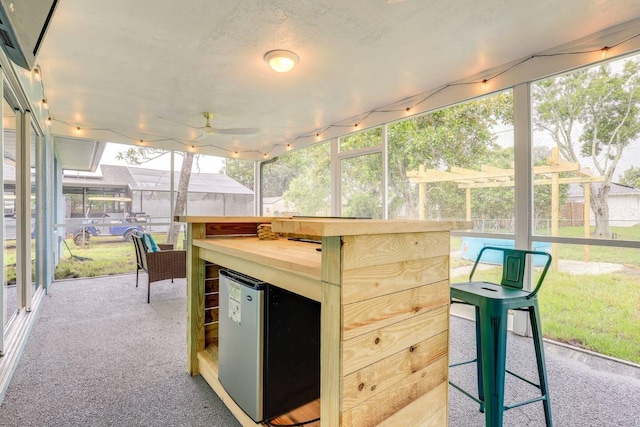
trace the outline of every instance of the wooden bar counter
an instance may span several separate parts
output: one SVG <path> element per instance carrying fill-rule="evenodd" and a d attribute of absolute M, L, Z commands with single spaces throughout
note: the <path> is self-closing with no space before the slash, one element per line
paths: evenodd
<path fill-rule="evenodd" d="M 448 417 L 449 262 L 450 230 L 470 228 L 471 223 L 452 221 L 358 220 L 342 219 L 241 217 L 177 217 L 188 225 L 187 297 L 188 311 L 187 338 L 188 370 L 191 375 L 201 374 L 243 426 L 257 426 L 232 400 L 218 381 L 217 364 L 218 315 L 218 273 L 219 268 L 229 268 L 321 302 L 321 393 L 319 405 L 320 426 L 446 426 Z M 257 225 L 271 222 L 273 231 L 283 235 L 278 240 L 258 240 Z M 322 240 L 322 252 L 316 251 L 317 245 L 286 239 L 297 236 Z"/>

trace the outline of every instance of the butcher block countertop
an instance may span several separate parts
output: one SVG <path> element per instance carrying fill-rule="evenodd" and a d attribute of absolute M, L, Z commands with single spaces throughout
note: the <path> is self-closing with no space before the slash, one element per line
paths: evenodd
<path fill-rule="evenodd" d="M 320 244 L 296 241 L 285 238 L 274 240 L 261 240 L 256 237 L 209 238 L 193 240 L 193 245 L 206 250 L 241 258 L 245 261 L 258 263 L 303 275 L 313 279 L 321 280 L 321 252 L 316 250 L 321 248 Z"/>
<path fill-rule="evenodd" d="M 395 220 L 305 217 L 226 217 L 180 216 L 175 219 L 180 222 L 193 223 L 215 223 L 219 224 L 232 223 L 271 223 L 274 232 L 290 235 L 329 236 L 347 236 L 381 234 L 390 234 L 420 232 L 445 231 L 468 229 L 472 228 L 472 223 L 466 221 L 450 220 L 435 221 L 419 220 Z"/>

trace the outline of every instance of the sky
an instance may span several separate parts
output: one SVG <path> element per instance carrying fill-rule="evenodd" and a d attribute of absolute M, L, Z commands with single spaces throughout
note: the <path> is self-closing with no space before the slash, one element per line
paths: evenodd
<path fill-rule="evenodd" d="M 100 164 L 115 165 L 121 165 L 130 166 L 123 160 L 116 159 L 118 153 L 123 152 L 132 147 L 131 145 L 119 144 L 108 142 L 101 159 Z M 207 173 L 219 173 L 224 164 L 223 158 L 211 156 L 200 155 L 197 160 L 200 167 L 200 172 Z M 160 170 L 170 170 L 170 155 L 166 154 L 154 160 L 135 166 L 136 167 Z M 175 158 L 174 170 L 180 170 L 182 162 L 182 157 L 178 155 Z"/>

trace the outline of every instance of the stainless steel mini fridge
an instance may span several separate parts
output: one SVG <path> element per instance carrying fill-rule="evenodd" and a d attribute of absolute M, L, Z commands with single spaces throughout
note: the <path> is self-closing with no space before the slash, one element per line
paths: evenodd
<path fill-rule="evenodd" d="M 218 378 L 225 389 L 238 405 L 253 419 L 257 422 L 261 421 L 263 416 L 263 362 L 264 340 L 264 296 L 265 283 L 233 271 L 221 270 L 219 278 L 219 350 L 218 354 L 219 370 Z"/>
<path fill-rule="evenodd" d="M 318 398 L 320 393 L 320 303 L 281 288 L 229 270 L 220 270 L 219 337 L 219 380 L 234 401 L 256 422 L 267 420 Z"/>

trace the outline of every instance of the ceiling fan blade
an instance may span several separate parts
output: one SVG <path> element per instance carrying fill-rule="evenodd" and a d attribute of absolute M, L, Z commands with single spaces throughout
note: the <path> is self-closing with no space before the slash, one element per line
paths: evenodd
<path fill-rule="evenodd" d="M 211 128 L 211 132 L 213 133 L 226 134 L 234 134 L 238 135 L 247 134 L 254 134 L 259 132 L 259 128 L 235 128 L 221 129 Z"/>
<path fill-rule="evenodd" d="M 195 140 L 199 140 L 204 137 L 209 135 L 216 134 L 221 134 L 242 135 L 253 134 L 258 133 L 260 129 L 256 128 L 233 128 L 219 129 L 211 127 L 210 120 L 213 119 L 213 113 L 208 112 L 204 112 L 203 115 L 206 120 L 205 126 L 192 126 L 181 123 L 165 117 L 159 116 L 159 118 L 167 121 L 190 129 L 194 129 L 199 131 L 202 133 Z"/>
<path fill-rule="evenodd" d="M 202 127 L 196 127 L 187 125 L 170 119 L 160 116 L 157 117 L 159 118 L 169 122 L 185 127 L 192 129 L 202 129 Z"/>

